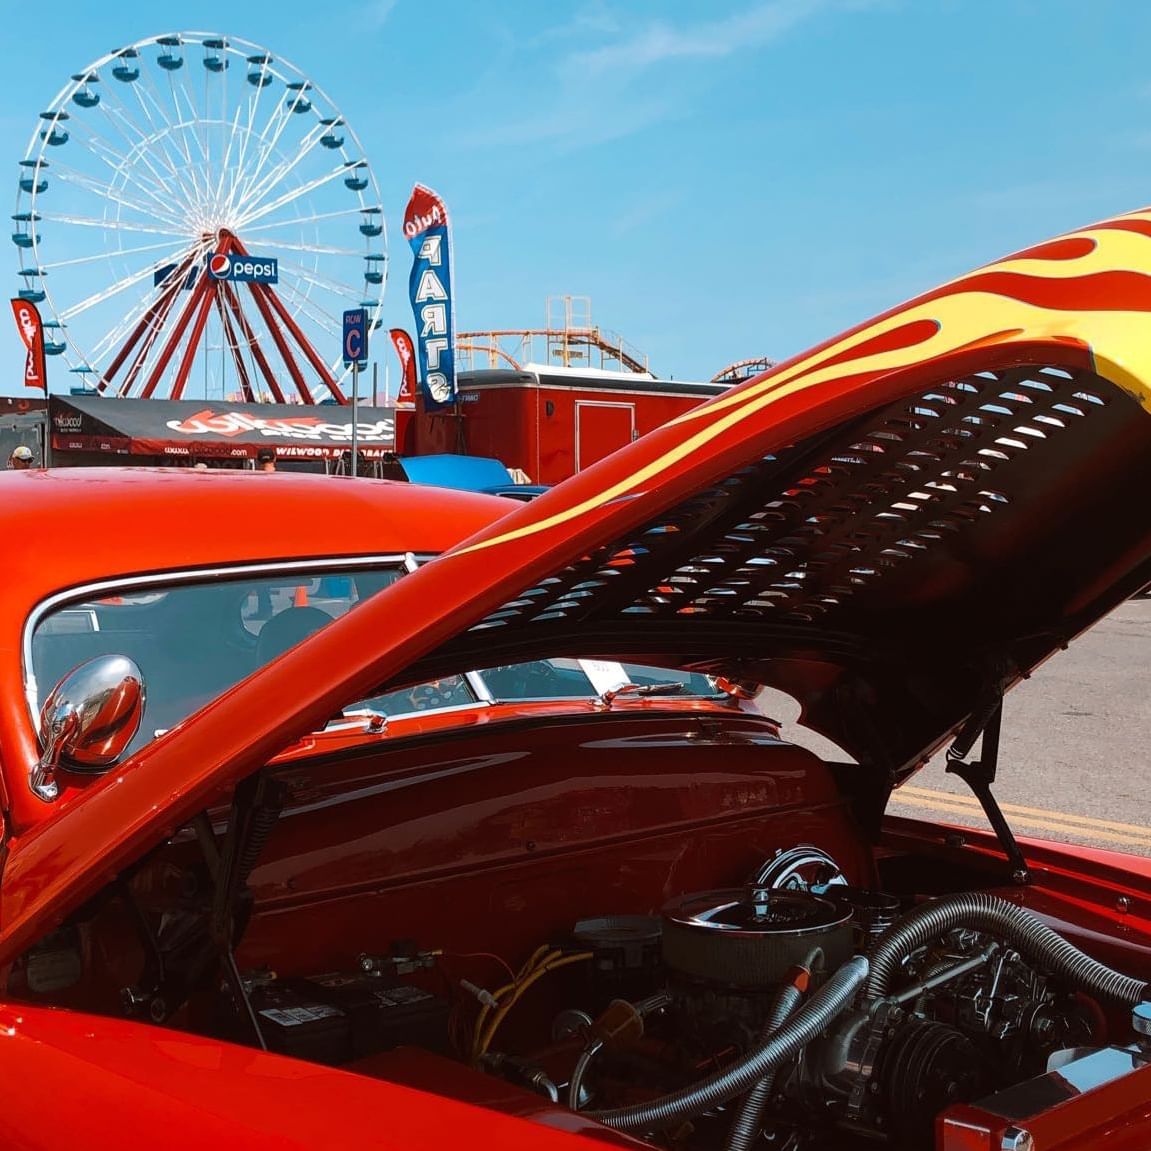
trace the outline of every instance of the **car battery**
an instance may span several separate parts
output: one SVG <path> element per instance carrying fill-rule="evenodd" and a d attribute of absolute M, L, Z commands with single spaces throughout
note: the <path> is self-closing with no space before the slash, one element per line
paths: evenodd
<path fill-rule="evenodd" d="M 371 974 L 354 972 L 333 972 L 307 978 L 296 983 L 306 996 L 335 1007 L 346 1015 L 350 1021 L 352 1050 L 357 1058 L 402 1046 L 413 1046 L 439 1053 L 449 1053 L 448 1003 L 414 984 L 399 982 Z"/>
<path fill-rule="evenodd" d="M 250 1002 L 258 1020 L 261 1032 L 269 1049 L 278 1053 L 322 1064 L 339 1065 L 353 1057 L 353 1022 L 348 1012 L 305 987 L 300 981 L 279 981 L 253 989 L 250 994 Z"/>

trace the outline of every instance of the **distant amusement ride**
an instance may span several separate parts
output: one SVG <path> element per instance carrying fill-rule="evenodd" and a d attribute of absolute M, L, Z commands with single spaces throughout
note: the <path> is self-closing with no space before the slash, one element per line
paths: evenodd
<path fill-rule="evenodd" d="M 21 164 L 12 241 L 19 258 L 20 297 L 38 304 L 45 318 L 46 352 L 65 361 L 80 383 L 109 395 L 180 399 L 238 392 L 244 400 L 345 402 L 339 326 L 344 309 L 364 306 L 377 327 L 387 267 L 385 222 L 377 182 L 357 137 L 330 99 L 296 68 L 255 44 L 214 33 L 180 33 L 152 37 L 116 51 L 74 74 L 40 118 Z"/>

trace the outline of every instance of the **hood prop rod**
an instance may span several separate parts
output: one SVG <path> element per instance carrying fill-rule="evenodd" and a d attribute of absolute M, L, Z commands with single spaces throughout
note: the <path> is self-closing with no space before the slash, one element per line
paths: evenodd
<path fill-rule="evenodd" d="M 996 775 L 1001 735 L 1003 696 L 1001 689 L 991 691 L 981 707 L 972 713 L 946 753 L 946 772 L 956 775 L 966 783 L 979 802 L 1007 858 L 1013 882 L 1020 885 L 1030 883 L 1031 875 L 1027 862 L 1001 809 L 991 790 Z M 968 762 L 967 758 L 980 735 L 980 759 Z"/>
<path fill-rule="evenodd" d="M 258 771 L 236 785 L 222 850 L 214 852 L 210 826 L 197 828 L 207 864 L 215 880 L 215 893 L 210 922 L 211 935 L 220 953 L 237 1006 L 243 1009 L 260 1048 L 267 1051 L 267 1043 L 235 958 L 237 915 L 249 876 L 279 815 L 283 800 L 282 787 Z"/>

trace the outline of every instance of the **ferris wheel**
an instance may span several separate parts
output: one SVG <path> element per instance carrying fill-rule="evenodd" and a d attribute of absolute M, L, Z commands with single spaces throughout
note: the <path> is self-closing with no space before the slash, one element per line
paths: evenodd
<path fill-rule="evenodd" d="M 83 384 L 117 396 L 229 398 L 342 402 L 341 312 L 362 306 L 377 328 L 387 268 L 385 225 L 378 186 L 357 136 L 327 95 L 294 67 L 258 45 L 222 35 L 196 32 L 157 36 L 108 54 L 74 75 L 40 117 L 21 165 L 12 241 L 19 258 L 20 297 L 42 306 L 46 353 L 60 357 Z"/>

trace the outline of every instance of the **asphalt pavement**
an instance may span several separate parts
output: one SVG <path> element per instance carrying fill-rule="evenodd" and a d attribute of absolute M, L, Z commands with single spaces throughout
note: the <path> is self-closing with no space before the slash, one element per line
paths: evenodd
<path fill-rule="evenodd" d="M 1005 701 L 1002 744 L 995 793 L 1017 835 L 1080 843 L 1151 856 L 1151 630 L 1151 599 L 1129 601 L 1012 691 Z M 889 811 L 896 814 L 985 829 L 982 811 L 962 781 L 946 774 L 939 756 L 893 796 Z M 819 751 L 821 741 L 790 726 L 798 710 L 785 696 L 761 699 L 762 710 L 784 721 L 787 737 Z"/>

